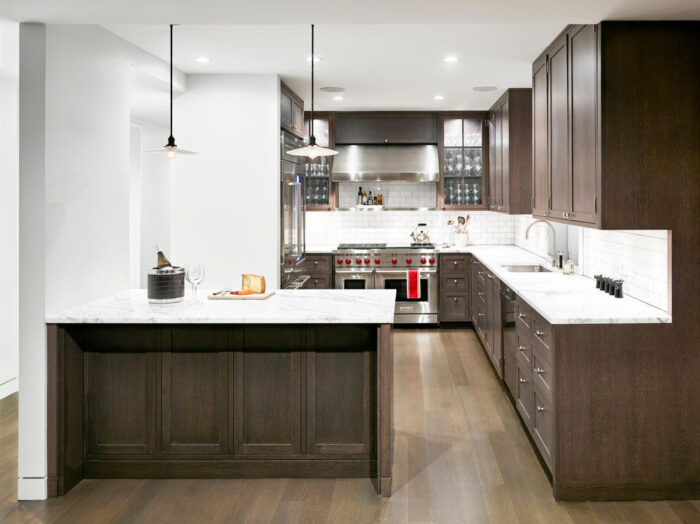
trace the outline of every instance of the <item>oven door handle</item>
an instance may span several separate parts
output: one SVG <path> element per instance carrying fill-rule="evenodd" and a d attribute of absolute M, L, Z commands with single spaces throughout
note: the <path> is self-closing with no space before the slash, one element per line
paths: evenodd
<path fill-rule="evenodd" d="M 406 274 L 407 270 L 381 270 L 376 272 L 378 277 L 385 275 L 391 275 Z M 437 274 L 437 269 L 418 269 L 420 276 L 426 275 L 428 276 Z"/>

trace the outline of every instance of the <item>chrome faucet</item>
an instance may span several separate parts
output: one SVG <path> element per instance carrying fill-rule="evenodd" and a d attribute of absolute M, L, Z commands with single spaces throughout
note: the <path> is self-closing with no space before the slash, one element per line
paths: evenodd
<path fill-rule="evenodd" d="M 553 266 L 557 266 L 557 258 L 554 253 L 556 249 L 556 233 L 551 223 L 547 221 L 543 220 L 536 220 L 527 227 L 525 234 L 525 239 L 528 239 L 530 230 L 535 224 L 542 223 L 548 225 L 552 233 L 552 251 L 547 253 L 551 257 Z"/>

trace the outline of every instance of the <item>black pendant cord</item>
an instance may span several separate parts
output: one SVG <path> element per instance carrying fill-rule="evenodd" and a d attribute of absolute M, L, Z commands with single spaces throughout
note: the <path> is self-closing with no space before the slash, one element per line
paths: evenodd
<path fill-rule="evenodd" d="M 314 64 L 315 60 L 314 47 L 314 23 L 311 26 L 311 48 L 312 52 L 311 59 L 311 109 L 310 132 L 310 139 L 309 141 L 310 145 L 315 145 L 314 126 Z"/>
<path fill-rule="evenodd" d="M 170 137 L 169 142 L 172 142 L 174 146 L 173 127 L 173 24 L 170 24 Z"/>

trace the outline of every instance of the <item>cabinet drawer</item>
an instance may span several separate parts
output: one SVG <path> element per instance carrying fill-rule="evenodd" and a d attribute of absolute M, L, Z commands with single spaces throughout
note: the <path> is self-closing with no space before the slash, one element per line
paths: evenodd
<path fill-rule="evenodd" d="M 535 345 L 532 354 L 532 376 L 535 388 L 541 393 L 541 395 L 551 402 L 552 398 L 553 380 L 553 368 L 548 359 L 544 358 L 542 349 L 537 345 Z"/>
<path fill-rule="evenodd" d="M 531 366 L 532 358 L 532 349 L 531 336 L 529 330 L 528 330 L 519 326 L 516 329 L 516 354 L 519 354 L 529 366 Z"/>
<path fill-rule="evenodd" d="M 533 389 L 529 364 L 522 359 L 520 353 L 516 357 L 517 379 L 515 397 L 516 407 L 521 416 L 528 427 L 532 428 L 533 400 Z"/>
<path fill-rule="evenodd" d="M 549 467 L 551 472 L 553 468 L 554 420 L 554 414 L 551 401 L 547 399 L 535 388 L 532 396 L 533 400 L 532 421 L 532 436 L 542 456 Z"/>
<path fill-rule="evenodd" d="M 520 297 L 516 295 L 515 310 L 516 325 L 519 327 L 524 327 L 529 331 L 531 327 L 532 323 L 532 310 Z"/>
<path fill-rule="evenodd" d="M 532 333 L 533 345 L 541 347 L 543 349 L 545 358 L 551 360 L 552 354 L 552 330 L 551 325 L 546 322 L 540 315 L 533 311 L 532 326 Z"/>
<path fill-rule="evenodd" d="M 303 289 L 331 289 L 331 280 L 330 276 L 316 276 L 312 275 L 306 282 L 303 287 Z"/>
<path fill-rule="evenodd" d="M 469 267 L 468 262 L 468 255 L 440 255 L 440 265 L 441 271 L 447 272 L 458 271 L 467 271 Z"/>
<path fill-rule="evenodd" d="M 330 273 L 332 266 L 332 255 L 307 255 L 300 266 L 305 269 L 311 274 L 324 273 Z"/>
<path fill-rule="evenodd" d="M 469 320 L 469 305 L 468 294 L 463 292 L 458 293 L 443 293 L 442 297 L 442 301 L 440 314 L 441 320 L 448 321 L 460 321 L 464 322 Z"/>
<path fill-rule="evenodd" d="M 462 273 L 444 275 L 442 275 L 441 282 L 441 289 L 444 291 L 465 291 L 465 292 L 469 290 L 469 282 L 466 274 Z"/>

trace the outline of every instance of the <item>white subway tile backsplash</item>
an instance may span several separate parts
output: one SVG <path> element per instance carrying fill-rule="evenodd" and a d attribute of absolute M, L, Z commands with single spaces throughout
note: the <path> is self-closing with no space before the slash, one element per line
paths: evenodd
<path fill-rule="evenodd" d="M 439 210 L 409 211 L 365 211 L 351 210 L 328 213 L 307 213 L 307 222 L 306 241 L 308 245 L 334 245 L 344 242 L 384 242 L 396 244 L 406 244 L 411 242 L 410 235 L 417 223 L 426 223 L 433 242 L 441 243 L 450 239 L 450 228 L 446 223 L 451 219 L 456 222 L 457 216 L 470 215 L 469 234 L 470 242 L 476 244 L 513 244 L 513 220 L 511 216 L 485 211 L 472 211 L 450 212 Z"/>
<path fill-rule="evenodd" d="M 369 194 L 370 190 L 373 196 L 381 193 L 383 197 L 384 207 L 389 208 L 434 208 L 436 204 L 436 194 L 437 184 L 433 183 L 378 182 L 339 183 L 339 209 L 349 209 L 357 205 L 359 187 Z"/>

